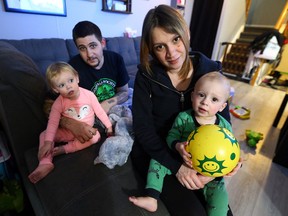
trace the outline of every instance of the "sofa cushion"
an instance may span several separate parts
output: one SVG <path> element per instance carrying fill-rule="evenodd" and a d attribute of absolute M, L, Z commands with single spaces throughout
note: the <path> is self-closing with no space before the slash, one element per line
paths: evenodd
<path fill-rule="evenodd" d="M 132 65 L 135 64 L 137 65 L 138 63 L 137 54 L 135 49 L 134 42 L 133 38 L 118 37 L 115 37 L 111 38 L 104 38 L 106 39 L 106 43 L 107 49 L 115 52 L 120 54 L 123 58 L 126 66 Z"/>
<path fill-rule="evenodd" d="M 53 162 L 55 166 L 54 170 L 42 180 L 35 185 L 41 203 L 45 203 L 45 212 L 41 212 L 47 215 L 69 216 L 78 215 L 120 216 L 139 215 L 155 215 L 135 206 L 127 200 L 129 196 L 140 193 L 134 190 L 138 187 L 139 182 L 133 171 L 130 159 L 122 166 L 117 166 L 113 169 L 109 169 L 103 164 L 94 165 L 93 162 L 99 151 L 101 144 L 98 143 L 90 147 L 74 153 L 55 157 Z M 38 164 L 37 155 L 37 148 L 27 151 L 25 155 L 28 168 L 31 172 Z M 158 215 L 169 215 L 163 204 L 159 201 Z M 141 186 L 144 190 L 144 185 Z"/>
<path fill-rule="evenodd" d="M 130 88 L 134 88 L 134 83 L 136 75 L 138 69 L 136 64 L 134 65 L 132 65 L 126 66 L 128 74 L 130 78 L 129 82 L 128 83 L 128 84 Z"/>
<path fill-rule="evenodd" d="M 52 39 L 34 39 L 12 40 L 2 40 L 8 42 L 14 46 L 20 51 L 31 57 L 36 64 L 37 64 L 39 68 L 41 73 L 44 75 L 46 72 L 47 67 L 52 63 L 56 61 L 62 61 L 67 62 L 70 58 L 68 51 L 66 47 L 66 44 L 64 39 L 54 38 L 50 38 Z"/>
<path fill-rule="evenodd" d="M 139 37 L 135 37 L 134 40 L 134 44 L 137 55 L 137 64 L 141 63 L 140 62 L 140 52 L 141 40 L 141 36 L 137 36 Z"/>
<path fill-rule="evenodd" d="M 75 55 L 79 54 L 79 52 L 73 40 L 74 39 L 66 39 L 66 44 L 70 58 L 74 57 Z"/>

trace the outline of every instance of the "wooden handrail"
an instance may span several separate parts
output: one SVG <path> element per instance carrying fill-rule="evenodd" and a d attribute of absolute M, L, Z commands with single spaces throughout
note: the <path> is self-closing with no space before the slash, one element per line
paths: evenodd
<path fill-rule="evenodd" d="M 245 13 L 246 18 L 245 16 L 246 20 L 248 19 L 249 9 L 250 11 L 251 1 L 253 0 L 246 0 L 246 15 Z"/>
<path fill-rule="evenodd" d="M 273 27 L 278 30 L 280 29 L 282 25 L 285 20 L 285 19 L 288 15 L 288 1 L 287 1 L 284 7 L 284 9 L 283 9 L 281 14 L 275 26 Z"/>
<path fill-rule="evenodd" d="M 249 43 L 245 43 L 233 42 L 223 42 L 222 41 L 221 46 L 228 45 L 234 45 L 245 46 L 249 46 Z"/>

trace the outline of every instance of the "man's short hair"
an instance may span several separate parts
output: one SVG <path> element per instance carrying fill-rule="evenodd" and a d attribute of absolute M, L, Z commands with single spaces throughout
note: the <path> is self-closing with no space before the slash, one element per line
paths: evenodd
<path fill-rule="evenodd" d="M 95 24 L 89 21 L 80 21 L 82 22 L 78 22 L 74 27 L 72 31 L 73 40 L 76 45 L 76 39 L 85 37 L 91 35 L 95 35 L 96 38 L 100 41 L 102 41 L 102 34 L 100 28 Z"/>

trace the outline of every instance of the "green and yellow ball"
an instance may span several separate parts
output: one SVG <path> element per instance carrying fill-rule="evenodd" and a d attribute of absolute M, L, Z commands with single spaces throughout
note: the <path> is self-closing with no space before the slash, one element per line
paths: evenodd
<path fill-rule="evenodd" d="M 188 138 L 188 144 L 186 148 L 187 152 L 191 154 L 192 165 L 195 170 L 203 175 L 207 176 L 218 177 L 223 176 L 231 172 L 237 165 L 239 161 L 240 155 L 240 146 L 238 142 L 232 133 L 228 129 L 221 127 L 217 125 L 204 125 L 199 127 L 190 134 Z"/>

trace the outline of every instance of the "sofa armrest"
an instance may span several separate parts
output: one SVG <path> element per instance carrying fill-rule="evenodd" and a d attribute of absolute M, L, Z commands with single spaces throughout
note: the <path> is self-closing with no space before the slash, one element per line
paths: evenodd
<path fill-rule="evenodd" d="M 40 73 L 37 67 L 29 57 L 18 51 L 7 46 L 2 42 L 0 45 L 0 94 L 0 113 L 1 123 L 5 130 L 12 148 L 17 164 L 22 166 L 24 159 L 23 152 L 33 146 L 38 145 L 38 136 L 40 131 L 46 127 L 46 118 L 43 111 L 43 105 L 45 96 L 47 89 L 46 83 L 43 77 Z"/>

